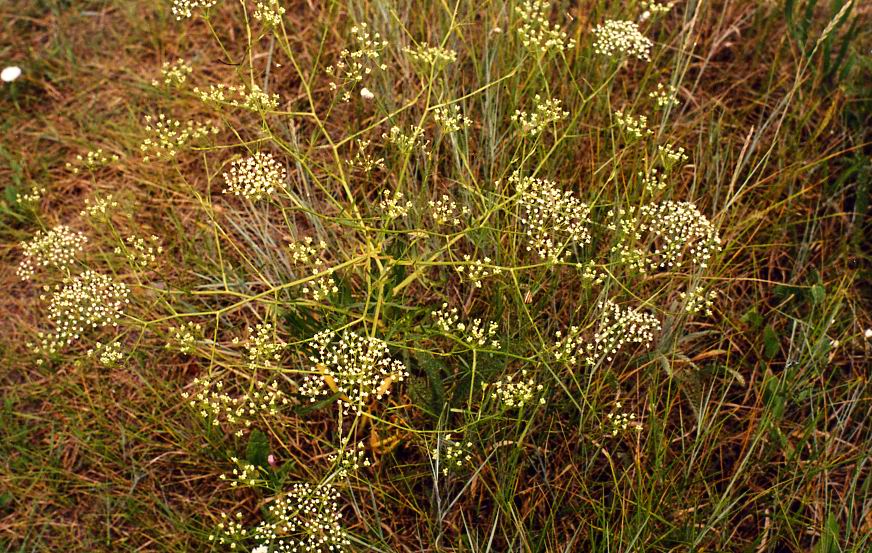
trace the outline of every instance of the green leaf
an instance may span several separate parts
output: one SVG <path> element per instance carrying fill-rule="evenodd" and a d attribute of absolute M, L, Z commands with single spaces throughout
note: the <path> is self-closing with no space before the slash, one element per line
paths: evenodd
<path fill-rule="evenodd" d="M 815 305 L 820 305 L 825 298 L 825 287 L 819 284 L 817 284 L 811 287 L 810 293 L 812 301 Z"/>
<path fill-rule="evenodd" d="M 777 333 L 772 327 L 767 325 L 764 329 L 763 333 L 764 349 L 764 356 L 767 360 L 771 360 L 780 351 L 780 342 Z"/>
<path fill-rule="evenodd" d="M 266 435 L 258 429 L 254 429 L 251 434 L 246 449 L 246 460 L 253 465 L 265 468 L 268 467 L 269 441 Z"/>

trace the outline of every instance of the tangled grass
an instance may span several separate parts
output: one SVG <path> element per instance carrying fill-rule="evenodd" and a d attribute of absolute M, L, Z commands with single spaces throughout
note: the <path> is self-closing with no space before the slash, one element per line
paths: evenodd
<path fill-rule="evenodd" d="M 0 541 L 8 550 L 311 551 L 868 551 L 872 544 L 869 246 L 869 12 L 853 2 L 634 2 L 494 2 L 170 0 L 155 2 L 13 0 L 1 9 L 0 54 L 23 68 L 22 76 L 0 87 L 4 134 L 0 141 L 2 279 L 9 293 L 3 311 L 0 494 Z"/>

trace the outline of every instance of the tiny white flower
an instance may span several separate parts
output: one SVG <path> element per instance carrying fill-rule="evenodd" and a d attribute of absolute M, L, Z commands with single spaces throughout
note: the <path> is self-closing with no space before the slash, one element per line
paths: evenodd
<path fill-rule="evenodd" d="M 21 68 L 17 66 L 8 66 L 3 69 L 0 73 L 0 80 L 7 82 L 13 82 L 21 76 L 22 72 Z"/>
<path fill-rule="evenodd" d="M 866 339 L 872 339 L 872 328 L 868 328 L 870 329 L 866 329 L 864 334 Z"/>
<path fill-rule="evenodd" d="M 360 95 L 363 99 L 367 100 L 371 100 L 376 96 L 367 88 L 362 88 L 360 91 Z"/>

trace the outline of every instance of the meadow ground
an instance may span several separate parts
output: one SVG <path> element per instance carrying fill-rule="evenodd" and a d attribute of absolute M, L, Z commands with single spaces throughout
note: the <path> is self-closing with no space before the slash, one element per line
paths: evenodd
<path fill-rule="evenodd" d="M 0 0 L 0 67 L 20 66 L 22 76 L 0 84 L 0 280 L 4 292 L 0 312 L 0 546 L 9 551 L 620 551 L 867 552 L 872 550 L 872 317 L 869 197 L 872 180 L 872 6 L 865 2 L 800 0 L 626 1 L 294 0 Z"/>

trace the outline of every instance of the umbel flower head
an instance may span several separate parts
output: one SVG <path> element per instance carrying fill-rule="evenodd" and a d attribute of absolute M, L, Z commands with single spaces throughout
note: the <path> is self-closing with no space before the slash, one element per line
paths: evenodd
<path fill-rule="evenodd" d="M 282 552 L 333 553 L 340 553 L 348 550 L 350 543 L 347 532 L 341 524 L 342 517 L 338 501 L 340 496 L 337 490 L 330 484 L 313 485 L 305 482 L 300 482 L 292 485 L 290 490 L 267 507 L 267 517 L 254 530 L 254 538 L 261 546 L 271 544 L 274 551 Z"/>
<path fill-rule="evenodd" d="M 115 281 L 109 276 L 88 270 L 78 276 L 67 278 L 63 283 L 52 288 L 46 287 L 46 292 L 53 290 L 49 303 L 48 318 L 56 326 L 52 334 L 39 333 L 40 344 L 32 346 L 37 352 L 54 353 L 61 347 L 71 344 L 89 330 L 94 330 L 110 326 L 116 326 L 123 312 L 125 305 L 129 303 L 129 289 L 126 284 Z"/>
<path fill-rule="evenodd" d="M 614 58 L 628 56 L 635 57 L 641 60 L 650 61 L 650 53 L 653 43 L 641 33 L 637 24 L 631 21 L 619 20 L 609 20 L 593 29 L 596 38 L 594 49 L 596 53 Z"/>
<path fill-rule="evenodd" d="M 222 191 L 226 194 L 232 194 L 246 198 L 252 201 L 256 201 L 271 195 L 278 189 L 283 188 L 287 175 L 286 169 L 269 153 L 257 152 L 252 156 L 234 161 L 229 171 L 224 173 L 226 188 Z"/>
<path fill-rule="evenodd" d="M 87 239 L 85 235 L 64 225 L 60 225 L 50 230 L 38 232 L 30 241 L 20 243 L 23 251 L 23 257 L 16 272 L 22 280 L 29 280 L 39 267 L 53 267 L 59 269 L 67 269 L 75 260 L 76 255 L 82 251 Z"/>
<path fill-rule="evenodd" d="M 389 393 L 391 384 L 398 381 L 403 381 L 409 374 L 403 362 L 392 359 L 386 343 L 374 337 L 362 336 L 347 330 L 340 335 L 331 329 L 316 334 L 313 338 L 315 352 L 310 358 L 314 374 L 307 376 L 300 388 L 300 392 L 314 402 L 319 397 L 327 395 L 331 391 L 339 394 L 339 400 L 345 413 L 360 413 L 371 399 L 379 400 Z"/>

